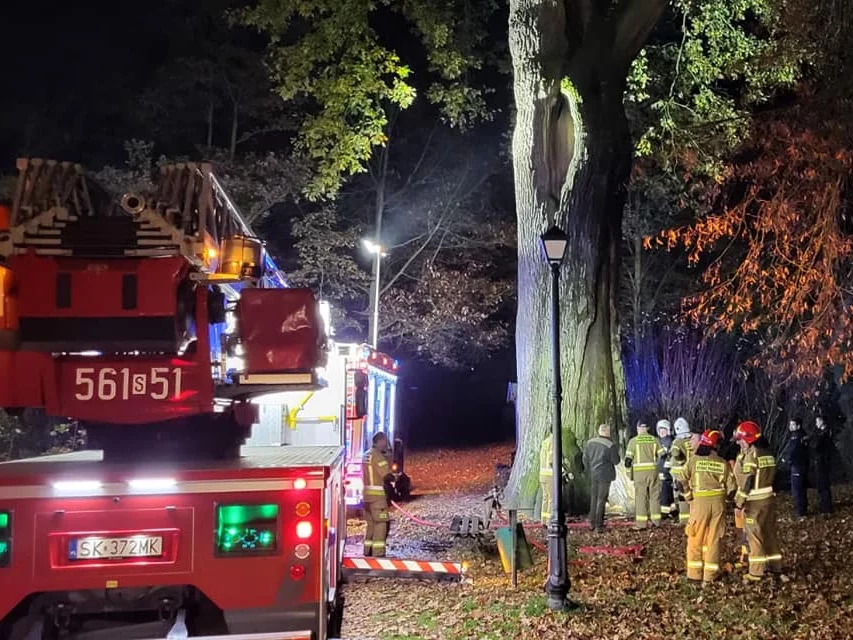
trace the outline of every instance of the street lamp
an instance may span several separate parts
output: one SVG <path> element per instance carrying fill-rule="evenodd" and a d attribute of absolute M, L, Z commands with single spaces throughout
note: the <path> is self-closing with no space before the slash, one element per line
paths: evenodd
<path fill-rule="evenodd" d="M 570 587 L 570 580 L 568 575 L 566 553 L 567 533 L 563 503 L 561 416 L 562 391 L 560 358 L 559 311 L 559 270 L 565 256 L 568 241 L 565 232 L 557 226 L 553 226 L 541 236 L 542 249 L 551 270 L 551 299 L 552 375 L 553 379 L 552 420 L 553 486 L 552 490 L 553 502 L 548 529 L 549 576 L 546 588 L 549 608 L 553 610 L 565 610 L 567 606 L 567 598 Z"/>
<path fill-rule="evenodd" d="M 370 337 L 370 343 L 373 348 L 378 348 L 379 308 L 380 282 L 380 270 L 381 258 L 385 257 L 387 254 L 381 245 L 368 239 L 362 239 L 362 243 L 365 249 L 374 256 L 374 265 L 373 282 L 371 288 L 371 306 L 372 310 L 369 329 Z"/>

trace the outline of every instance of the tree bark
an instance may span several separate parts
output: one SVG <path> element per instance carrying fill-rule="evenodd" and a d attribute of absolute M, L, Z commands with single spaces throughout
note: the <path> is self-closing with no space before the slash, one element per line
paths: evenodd
<path fill-rule="evenodd" d="M 539 235 L 555 222 L 567 232 L 569 243 L 561 274 L 561 349 L 563 398 L 562 427 L 564 458 L 577 477 L 571 492 L 576 509 L 584 508 L 588 499 L 588 482 L 581 480 L 580 455 L 584 442 L 595 435 L 599 424 L 610 423 L 617 438 L 624 425 L 625 405 L 616 308 L 619 278 L 619 248 L 625 191 L 631 165 L 632 145 L 623 104 L 624 82 L 636 46 L 616 40 L 622 29 L 617 16 L 599 17 L 600 24 L 580 10 L 588 3 L 565 0 L 511 0 L 509 33 L 514 69 L 515 102 L 517 109 L 513 146 L 518 232 L 518 309 L 516 330 L 519 444 L 509 486 L 510 499 L 521 508 L 532 508 L 538 488 L 538 453 L 552 419 L 549 320 L 549 271 L 540 249 Z M 625 37 L 636 38 L 639 32 L 633 27 Z M 662 4 L 652 0 L 647 6 Z"/>

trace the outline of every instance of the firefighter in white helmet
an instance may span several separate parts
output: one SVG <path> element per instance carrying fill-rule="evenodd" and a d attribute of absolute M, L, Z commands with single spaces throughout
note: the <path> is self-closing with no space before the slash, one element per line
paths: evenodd
<path fill-rule="evenodd" d="M 683 495 L 686 482 L 685 474 L 687 465 L 695 450 L 694 440 L 689 424 L 685 418 L 680 417 L 675 420 L 675 438 L 671 446 L 669 458 L 671 463 L 670 472 L 673 479 L 674 492 L 678 500 L 678 519 L 681 524 L 686 524 L 689 519 L 689 502 L 685 500 Z"/>
<path fill-rule="evenodd" d="M 660 504 L 661 514 L 663 518 L 672 517 L 677 517 L 677 505 L 675 504 L 673 488 L 673 479 L 671 473 L 672 462 L 670 458 L 670 452 L 673 444 L 672 431 L 672 426 L 669 420 L 662 419 L 657 422 L 656 427 L 657 434 L 662 447 L 665 451 L 662 457 L 658 458 L 658 474 L 661 485 L 660 492 Z"/>

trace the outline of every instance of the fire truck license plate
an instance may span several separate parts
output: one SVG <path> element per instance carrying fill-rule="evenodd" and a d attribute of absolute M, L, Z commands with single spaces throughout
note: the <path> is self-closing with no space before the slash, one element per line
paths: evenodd
<path fill-rule="evenodd" d="M 143 557 L 159 557 L 163 555 L 163 538 L 159 536 L 134 536 L 123 538 L 107 538 L 93 537 L 71 540 L 69 546 L 69 560 L 108 559 Z"/>

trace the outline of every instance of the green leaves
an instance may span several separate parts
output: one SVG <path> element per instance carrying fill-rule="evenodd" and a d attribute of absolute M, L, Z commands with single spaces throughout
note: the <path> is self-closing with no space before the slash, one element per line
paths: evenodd
<path fill-rule="evenodd" d="M 254 27 L 269 38 L 268 66 L 278 93 L 284 101 L 302 101 L 305 114 L 296 138 L 296 151 L 311 164 L 315 174 L 304 191 L 311 200 L 336 196 L 346 176 L 363 171 L 376 146 L 384 144 L 389 111 L 409 108 L 417 96 L 410 67 L 384 41 L 386 33 L 380 33 L 373 25 L 387 24 L 389 11 L 411 24 L 427 51 L 428 71 L 434 81 L 426 96 L 439 107 L 450 125 L 465 127 L 491 115 L 485 104 L 485 92 L 472 84 L 471 73 L 483 68 L 484 24 L 496 7 L 492 2 L 467 3 L 463 2 L 435 3 L 426 0 L 373 2 L 369 0 L 260 0 L 234 16 L 242 24 Z"/>

